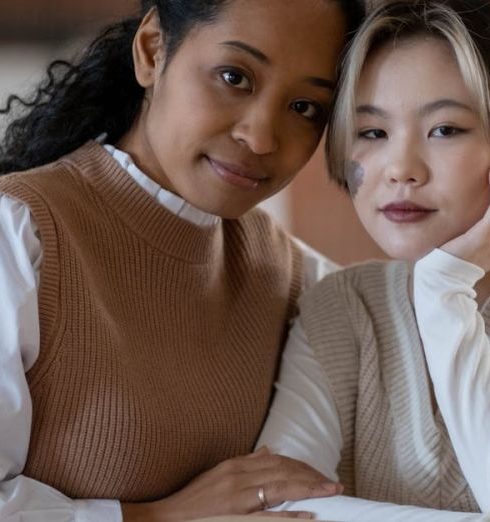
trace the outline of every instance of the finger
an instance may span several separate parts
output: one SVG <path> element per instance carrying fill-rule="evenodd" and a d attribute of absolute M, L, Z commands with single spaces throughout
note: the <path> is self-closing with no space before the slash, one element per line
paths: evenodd
<path fill-rule="evenodd" d="M 250 458 L 250 455 L 229 460 L 238 465 L 243 464 L 241 471 L 252 472 L 260 469 L 265 471 L 270 470 L 278 474 L 278 478 L 289 474 L 297 476 L 310 477 L 327 480 L 325 476 L 317 470 L 309 465 L 299 460 L 278 454 L 271 454 L 267 448 L 262 453 L 255 454 L 255 458 Z"/>
<path fill-rule="evenodd" d="M 257 512 L 251 513 L 251 516 L 270 517 L 277 518 L 275 517 L 283 518 L 304 519 L 308 519 L 310 520 L 314 518 L 314 514 L 310 512 L 300 511 L 279 511 L 275 512 L 267 511 L 259 511 Z"/>
<path fill-rule="evenodd" d="M 318 471 L 301 461 L 277 454 L 271 454 L 267 447 L 261 447 L 256 452 L 243 456 L 236 457 L 222 462 L 210 471 L 213 475 L 221 476 L 242 474 L 247 477 L 248 482 L 248 486 L 258 486 L 268 481 L 285 479 L 291 475 L 301 481 L 311 480 L 326 481 L 328 479 Z M 246 488 L 247 483 L 243 484 Z"/>
<path fill-rule="evenodd" d="M 239 470 L 245 473 L 243 477 L 243 487 L 259 487 L 272 482 L 310 483 L 319 485 L 324 484 L 329 494 L 336 494 L 337 492 L 334 486 L 327 486 L 334 483 L 317 470 L 305 463 L 297 460 L 279 455 L 265 455 L 265 456 L 244 462 L 240 462 L 242 466 Z M 241 465 L 237 461 L 236 465 Z"/>
<path fill-rule="evenodd" d="M 265 460 L 270 454 L 268 449 L 264 446 L 249 454 L 236 457 L 223 461 L 207 472 L 210 477 L 213 477 L 213 480 L 219 480 L 219 477 L 241 474 L 246 475 L 257 471 L 263 469 L 269 465 L 267 460 Z"/>
<path fill-rule="evenodd" d="M 265 468 L 276 468 L 284 471 L 288 470 L 292 473 L 296 474 L 298 473 L 307 474 L 327 480 L 325 476 L 316 469 L 302 461 L 294 458 L 278 454 L 271 454 L 263 456 L 262 463 Z"/>
<path fill-rule="evenodd" d="M 334 496 L 343 493 L 343 487 L 341 484 L 332 482 L 300 482 L 296 480 L 291 480 L 287 481 L 279 481 L 267 483 L 263 486 L 263 491 L 267 507 L 274 507 L 286 501 L 293 501 Z M 262 502 L 258 494 L 259 488 L 251 488 L 250 493 L 250 501 L 252 506 L 254 505 L 260 509 L 264 507 Z"/>
<path fill-rule="evenodd" d="M 259 489 L 263 487 L 268 496 L 268 506 L 277 505 L 286 500 L 294 500 L 308 498 L 326 497 L 336 495 L 342 492 L 342 486 L 329 480 L 321 473 L 305 463 L 289 458 L 278 455 L 266 455 L 262 457 L 241 457 L 223 462 L 210 472 L 213 475 L 209 477 L 215 484 L 224 483 L 229 485 L 229 493 L 223 492 L 226 497 L 239 495 L 240 502 L 245 504 L 250 512 L 263 508 L 261 500 L 257 497 Z"/>
<path fill-rule="evenodd" d="M 264 456 L 266 455 L 270 455 L 270 452 L 267 446 L 261 446 L 261 447 L 257 449 L 253 452 L 245 456 L 244 458 L 251 458 Z"/>

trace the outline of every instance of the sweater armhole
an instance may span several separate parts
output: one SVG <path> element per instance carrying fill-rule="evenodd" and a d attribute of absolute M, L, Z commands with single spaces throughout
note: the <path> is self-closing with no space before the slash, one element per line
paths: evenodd
<path fill-rule="evenodd" d="M 43 254 L 40 272 L 40 279 L 38 293 L 40 332 L 40 346 L 54 344 L 60 330 L 62 323 L 60 315 L 59 299 L 60 287 L 60 271 L 58 241 L 58 233 L 50 210 L 41 195 L 30 185 L 25 184 L 22 180 L 22 174 L 14 174 L 3 179 L 0 186 L 3 193 L 20 201 L 28 207 L 38 228 Z M 47 360 L 41 350 L 38 360 L 27 373 L 28 380 L 32 389 L 36 386 L 56 355 L 56 350 L 50 350 L 52 356 Z"/>
<path fill-rule="evenodd" d="M 328 387 L 331 391 L 339 418 L 343 443 L 341 453 L 341 459 L 337 471 L 344 486 L 346 495 L 355 495 L 354 450 L 354 426 L 356 414 L 358 387 L 359 360 L 358 345 L 351 322 L 346 287 L 349 283 L 345 270 L 327 276 L 300 300 L 300 317 L 308 342 L 325 372 Z"/>

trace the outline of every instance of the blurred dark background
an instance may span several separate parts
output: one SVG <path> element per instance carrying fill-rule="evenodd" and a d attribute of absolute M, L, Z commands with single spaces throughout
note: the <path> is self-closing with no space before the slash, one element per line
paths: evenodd
<path fill-rule="evenodd" d="M 61 41 L 72 38 L 77 35 L 83 35 L 93 31 L 97 27 L 137 10 L 137 0 L 9 0 L 3 0 L 0 4 L 0 42 L 15 42 L 19 40 L 36 42 Z"/>

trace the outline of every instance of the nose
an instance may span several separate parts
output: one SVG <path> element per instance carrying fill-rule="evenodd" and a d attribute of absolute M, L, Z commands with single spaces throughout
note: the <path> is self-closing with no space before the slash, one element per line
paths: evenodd
<path fill-rule="evenodd" d="M 385 179 L 388 184 L 406 184 L 412 186 L 418 186 L 423 185 L 429 180 L 429 169 L 420 152 L 417 144 L 405 142 L 404 145 L 393 147 L 390 154 L 387 154 L 385 170 Z"/>
<path fill-rule="evenodd" d="M 234 140 L 247 147 L 255 154 L 260 155 L 266 155 L 277 151 L 279 147 L 279 122 L 278 120 L 279 116 L 274 110 L 261 107 L 256 107 L 243 113 L 232 129 L 232 136 Z"/>

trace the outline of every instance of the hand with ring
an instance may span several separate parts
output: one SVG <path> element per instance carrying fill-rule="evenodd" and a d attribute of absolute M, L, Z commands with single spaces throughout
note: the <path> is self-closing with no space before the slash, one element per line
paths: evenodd
<path fill-rule="evenodd" d="M 270 453 L 267 448 L 262 448 L 251 454 L 227 460 L 197 477 L 181 490 L 162 500 L 145 504 L 122 504 L 124 522 L 143 520 L 147 522 L 166 521 L 176 522 L 208 517 L 226 515 L 257 514 L 264 516 L 280 516 L 288 518 L 312 518 L 311 513 L 290 511 L 269 512 L 265 511 L 286 501 L 332 496 L 341 493 L 343 489 L 340 484 L 332 482 L 319 472 L 303 462 L 287 457 Z"/>
<path fill-rule="evenodd" d="M 265 492 L 263 487 L 261 486 L 258 490 L 257 495 L 261 506 L 263 510 L 266 510 L 270 508 L 270 507 L 267 502 L 265 496 Z"/>

